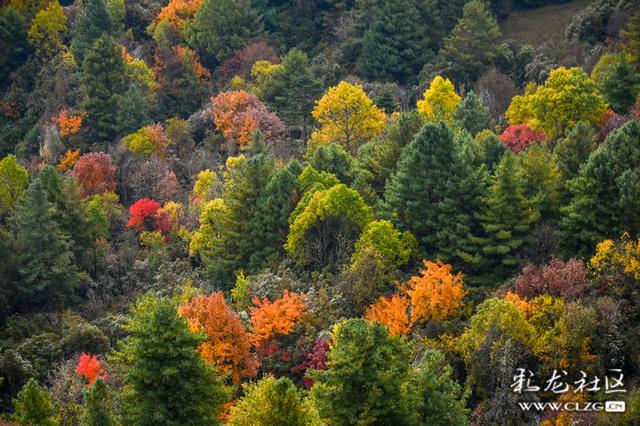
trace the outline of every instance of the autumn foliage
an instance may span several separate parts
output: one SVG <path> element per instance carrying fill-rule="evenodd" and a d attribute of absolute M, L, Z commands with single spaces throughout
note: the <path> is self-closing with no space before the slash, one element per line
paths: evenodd
<path fill-rule="evenodd" d="M 436 263 L 424 260 L 423 263 L 425 267 L 419 269 L 421 276 L 413 276 L 406 285 L 406 292 L 411 300 L 413 320 L 417 322 L 421 320 L 427 321 L 431 319 L 442 320 L 448 317 L 463 305 L 462 301 L 467 292 L 463 288 L 463 276 L 460 272 L 454 275 L 450 264 L 445 264 L 439 259 Z"/>
<path fill-rule="evenodd" d="M 467 293 L 463 287 L 463 277 L 461 273 L 453 274 L 451 265 L 445 264 L 441 261 L 433 262 L 423 260 L 424 267 L 419 269 L 420 275 L 412 277 L 409 281 L 399 287 L 399 293 L 391 296 L 383 296 L 366 310 L 365 319 L 379 322 L 387 326 L 392 334 L 408 334 L 415 323 L 432 320 L 442 321 L 454 313 L 463 306 L 463 298 Z"/>
<path fill-rule="evenodd" d="M 96 152 L 86 154 L 80 157 L 75 164 L 73 170 L 73 174 L 81 185 L 84 195 L 90 195 L 99 194 L 107 191 L 114 192 L 116 187 L 116 168 L 113 164 L 110 156 L 103 152 Z"/>
<path fill-rule="evenodd" d="M 565 262 L 558 259 L 554 259 L 546 265 L 541 267 L 531 264 L 526 265 L 515 281 L 515 291 L 519 296 L 531 299 L 542 294 L 546 294 L 563 297 L 569 300 L 573 300 L 581 296 L 586 290 L 588 279 L 586 267 L 582 261 L 574 258 Z"/>
<path fill-rule="evenodd" d="M 506 128 L 504 132 L 500 136 L 500 142 L 515 153 L 518 153 L 532 145 L 541 142 L 545 140 L 545 134 L 541 131 L 533 131 L 527 124 L 520 124 L 516 125 L 512 125 Z"/>
<path fill-rule="evenodd" d="M 147 230 L 148 231 L 164 231 L 167 220 L 162 216 L 161 205 L 157 201 L 145 198 L 142 198 L 129 207 L 130 217 L 127 226 L 131 228 L 135 228 L 139 231 Z"/>
<path fill-rule="evenodd" d="M 414 323 L 409 312 L 411 301 L 406 295 L 402 295 L 394 294 L 395 295 L 381 297 L 373 304 L 369 307 L 365 313 L 365 319 L 372 321 L 376 321 L 387 326 L 391 334 L 395 334 L 408 335 L 412 328 Z"/>
<path fill-rule="evenodd" d="M 207 364 L 213 364 L 222 372 L 229 375 L 234 383 L 239 384 L 243 378 L 256 376 L 258 365 L 258 361 L 252 350 L 252 338 L 234 311 L 228 307 L 221 292 L 216 292 L 208 296 L 196 296 L 187 304 L 182 306 L 180 310 L 182 316 L 188 320 L 189 326 L 193 331 L 203 331 L 208 339 L 200 345 L 199 352 Z"/>
<path fill-rule="evenodd" d="M 80 150 L 79 148 L 73 151 L 68 149 L 65 154 L 62 155 L 59 159 L 58 165 L 56 167 L 59 171 L 64 172 L 72 168 L 80 157 Z"/>
<path fill-rule="evenodd" d="M 229 92 L 222 92 L 212 99 L 211 113 L 217 128 L 221 130 L 227 142 L 231 146 L 237 145 L 244 146 L 251 140 L 255 131 L 259 130 L 267 140 L 280 140 L 284 131 L 284 123 L 260 101 L 256 95 L 243 91 L 231 91 Z"/>
<path fill-rule="evenodd" d="M 59 130 L 59 136 L 64 137 L 77 134 L 80 130 L 84 119 L 86 114 L 85 113 L 81 113 L 73 115 L 70 115 L 67 109 L 63 109 L 55 118 L 54 116 L 53 122 L 58 126 Z"/>
<path fill-rule="evenodd" d="M 252 330 L 256 345 L 260 345 L 267 342 L 277 336 L 289 334 L 293 329 L 302 319 L 306 311 L 304 301 L 307 295 L 303 294 L 299 294 L 285 290 L 282 297 L 272 303 L 267 297 L 261 300 L 257 297 L 253 299 L 254 306 L 250 307 Z"/>
<path fill-rule="evenodd" d="M 313 347 L 311 352 L 306 355 L 306 361 L 296 366 L 292 369 L 292 373 L 305 373 L 314 370 L 327 370 L 327 364 L 328 354 L 330 350 L 331 338 L 318 337 Z M 302 382 L 307 389 L 310 389 L 314 385 L 314 380 L 306 374 L 302 378 Z"/>
<path fill-rule="evenodd" d="M 155 25 L 161 21 L 167 21 L 174 29 L 181 29 L 186 21 L 192 19 L 198 9 L 203 2 L 203 0 L 170 0 L 167 4 L 154 19 L 152 25 Z"/>
<path fill-rule="evenodd" d="M 79 374 L 86 378 L 89 386 L 90 386 L 99 378 L 106 381 L 108 377 L 105 373 L 99 361 L 96 356 L 87 353 L 83 353 L 80 358 L 75 371 Z"/>

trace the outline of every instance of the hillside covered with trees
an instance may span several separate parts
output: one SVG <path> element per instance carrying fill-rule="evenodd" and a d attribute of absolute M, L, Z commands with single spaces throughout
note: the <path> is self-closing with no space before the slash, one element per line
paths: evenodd
<path fill-rule="evenodd" d="M 640 3 L 636 0 L 304 0 L 0 0 L 0 425 L 118 426 L 123 425 L 337 426 L 364 425 L 415 426 L 571 425 L 618 426 L 640 424 Z M 613 400 L 626 404 L 623 413 L 596 407 Z"/>

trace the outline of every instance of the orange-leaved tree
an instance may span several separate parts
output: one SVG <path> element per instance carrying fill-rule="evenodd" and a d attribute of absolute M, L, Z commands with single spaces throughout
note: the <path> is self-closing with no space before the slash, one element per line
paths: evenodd
<path fill-rule="evenodd" d="M 409 313 L 410 303 L 410 299 L 404 295 L 393 294 L 395 295 L 381 297 L 365 311 L 365 319 L 378 322 L 386 326 L 391 334 L 396 335 L 408 335 L 414 323 Z"/>
<path fill-rule="evenodd" d="M 253 300 L 254 307 L 250 307 L 251 315 L 251 321 L 255 344 L 259 346 L 271 340 L 278 335 L 288 335 L 293 329 L 303 319 L 306 312 L 306 307 L 304 303 L 305 294 L 299 294 L 285 290 L 282 297 L 272 303 L 267 297 L 262 300 L 256 297 Z"/>
<path fill-rule="evenodd" d="M 461 273 L 453 274 L 451 265 L 445 264 L 441 261 L 433 262 L 423 260 L 424 267 L 419 269 L 420 275 L 412 277 L 408 282 L 399 286 L 399 293 L 391 296 L 382 296 L 365 311 L 365 319 L 378 322 L 386 326 L 392 334 L 408 334 L 415 323 L 422 321 L 436 320 L 441 321 L 450 316 L 463 306 L 463 298 L 467 293 L 463 287 L 463 277 Z"/>
<path fill-rule="evenodd" d="M 268 109 L 256 95 L 243 91 L 231 91 L 220 93 L 212 99 L 212 106 L 211 111 L 216 127 L 222 131 L 226 140 L 230 147 L 237 145 L 243 146 L 252 140 L 254 132 L 260 130 L 267 141 L 277 141 L 282 138 L 285 128 L 284 124 L 277 115 Z"/>
<path fill-rule="evenodd" d="M 237 314 L 226 304 L 222 292 L 216 292 L 208 296 L 202 295 L 194 297 L 191 301 L 180 308 L 180 313 L 188 322 L 189 326 L 192 331 L 204 332 L 208 338 L 201 344 L 198 349 L 205 363 L 214 365 L 224 373 L 229 375 L 233 383 L 239 384 L 242 378 L 255 376 L 258 368 L 258 360 L 252 349 L 252 338 L 240 320 Z"/>
<path fill-rule="evenodd" d="M 444 320 L 463 305 L 463 299 L 467 292 L 463 289 L 463 277 L 462 273 L 453 274 L 451 264 L 445 264 L 441 261 L 433 262 L 423 260 L 424 268 L 419 268 L 420 276 L 414 276 L 406 284 L 404 290 L 411 300 L 413 320 L 417 322 L 422 320 L 427 321 L 431 319 Z"/>

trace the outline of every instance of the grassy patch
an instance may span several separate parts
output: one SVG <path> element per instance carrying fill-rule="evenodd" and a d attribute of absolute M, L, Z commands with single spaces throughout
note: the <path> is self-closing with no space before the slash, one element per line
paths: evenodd
<path fill-rule="evenodd" d="M 501 29 L 503 33 L 503 39 L 514 39 L 523 44 L 540 45 L 546 42 L 555 42 L 563 39 L 565 30 L 574 15 L 588 5 L 592 0 L 574 0 L 565 3 L 555 4 L 533 9 L 529 9 L 513 10 L 502 24 Z"/>

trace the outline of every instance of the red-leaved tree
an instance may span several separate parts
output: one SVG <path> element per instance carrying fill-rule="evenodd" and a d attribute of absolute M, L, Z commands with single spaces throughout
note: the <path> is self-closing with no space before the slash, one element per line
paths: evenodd
<path fill-rule="evenodd" d="M 94 382 L 99 378 L 103 380 L 107 380 L 108 378 L 103 369 L 97 357 L 88 353 L 82 353 L 78 364 L 75 371 L 79 374 L 86 378 L 89 386 L 93 385 Z"/>
<path fill-rule="evenodd" d="M 75 163 L 73 170 L 73 174 L 81 185 L 84 196 L 89 196 L 102 193 L 107 191 L 111 192 L 115 191 L 116 183 L 116 168 L 113 164 L 110 155 L 103 152 L 93 152 L 81 156 Z"/>
<path fill-rule="evenodd" d="M 573 258 L 566 262 L 556 259 L 551 260 L 548 264 L 542 267 L 531 264 L 526 265 L 514 283 L 515 291 L 519 296 L 530 299 L 543 294 L 547 294 L 562 297 L 568 300 L 573 300 L 581 296 L 585 291 L 587 287 L 588 281 L 587 271 L 583 261 Z"/>
<path fill-rule="evenodd" d="M 145 198 L 142 198 L 129 207 L 130 217 L 127 226 L 131 228 L 135 228 L 139 231 L 155 231 L 166 232 L 167 221 L 160 210 L 162 206 L 157 201 Z"/>
<path fill-rule="evenodd" d="M 316 342 L 315 342 L 311 352 L 306 355 L 307 360 L 299 364 L 292 368 L 291 373 L 303 374 L 302 381 L 306 389 L 311 389 L 315 381 L 305 373 L 311 370 L 326 370 L 327 366 L 326 364 L 330 347 L 331 339 L 322 337 L 317 338 Z"/>
<path fill-rule="evenodd" d="M 541 142 L 545 140 L 545 134 L 541 131 L 534 131 L 525 124 L 519 124 L 517 125 L 512 125 L 506 128 L 500 136 L 500 141 L 508 148 L 515 153 L 518 153 L 532 145 Z"/>

